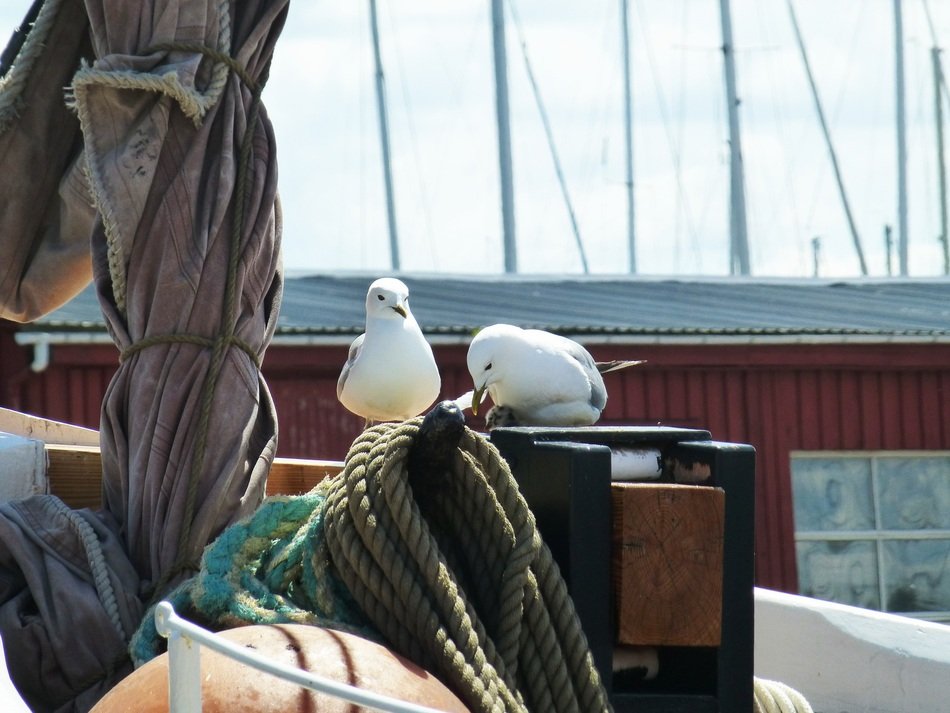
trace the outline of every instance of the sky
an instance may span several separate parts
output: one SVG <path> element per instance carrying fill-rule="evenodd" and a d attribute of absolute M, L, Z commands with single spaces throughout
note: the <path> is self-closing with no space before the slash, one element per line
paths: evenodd
<path fill-rule="evenodd" d="M 591 274 L 616 274 L 628 271 L 629 244 L 625 184 L 624 107 L 620 0 L 505 0 L 518 270 L 530 274 L 582 273 L 582 261 L 526 67 L 527 56 L 549 123 Z M 380 43 L 386 85 L 397 228 L 402 272 L 500 274 L 504 271 L 490 0 L 378 0 Z M 277 135 L 285 267 L 290 273 L 360 271 L 384 274 L 391 269 L 368 2 L 291 2 L 288 22 L 278 44 L 264 100 Z M 631 0 L 629 13 L 634 151 L 635 241 L 638 272 L 647 276 L 729 274 L 729 142 L 721 47 L 720 3 L 713 0 Z M 810 277 L 817 270 L 824 277 L 859 277 L 860 268 L 790 20 L 787 0 L 731 0 L 752 275 Z M 894 0 L 793 0 L 870 275 L 888 275 L 885 225 L 898 226 Z M 903 0 L 909 275 L 931 276 L 943 273 L 931 46 L 950 42 L 950 3 L 940 0 Z M 0 12 L 0 31 L 14 28 L 30 1 L 4 0 Z M 890 271 L 899 273 L 895 245 Z M 946 94 L 942 112 L 950 117 Z"/>

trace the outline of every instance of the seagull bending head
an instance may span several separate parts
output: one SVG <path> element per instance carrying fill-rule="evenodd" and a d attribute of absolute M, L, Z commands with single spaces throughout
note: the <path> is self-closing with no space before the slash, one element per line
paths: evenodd
<path fill-rule="evenodd" d="M 606 364 L 596 362 L 587 350 L 575 341 L 542 330 L 524 329 L 508 324 L 495 324 L 481 330 L 472 340 L 467 357 L 467 364 L 474 383 L 472 410 L 476 416 L 484 394 L 488 393 L 502 418 L 488 419 L 489 424 L 505 425 L 566 426 L 593 424 L 598 420 L 607 400 L 607 393 L 601 373 L 641 362 L 613 362 Z"/>

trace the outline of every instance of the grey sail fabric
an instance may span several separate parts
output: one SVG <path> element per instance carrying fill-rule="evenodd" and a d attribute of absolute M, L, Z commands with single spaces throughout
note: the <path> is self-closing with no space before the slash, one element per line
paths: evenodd
<path fill-rule="evenodd" d="M 88 284 L 92 276 L 89 244 L 95 214 L 80 160 L 82 148 L 78 118 L 65 105 L 62 89 L 70 84 L 80 56 L 89 56 L 88 20 L 81 3 L 74 0 L 50 0 L 37 4 L 39 11 L 34 28 L 0 80 L 0 202 L 0 317 L 16 321 L 28 322 L 61 306 Z"/>
<path fill-rule="evenodd" d="M 0 637 L 43 672 L 41 676 L 11 667 L 11 676 L 34 710 L 85 710 L 128 670 L 126 619 L 139 618 L 146 605 L 192 572 L 205 545 L 226 526 L 253 511 L 261 501 L 277 438 L 276 413 L 259 367 L 276 325 L 282 291 L 276 141 L 258 96 L 287 13 L 288 0 L 200 1 L 36 0 L 37 18 L 0 85 L 0 316 L 26 322 L 57 307 L 94 279 L 105 320 L 120 353 L 120 365 L 103 402 L 100 432 L 103 468 L 103 511 L 73 513 L 52 495 L 0 506 Z"/>

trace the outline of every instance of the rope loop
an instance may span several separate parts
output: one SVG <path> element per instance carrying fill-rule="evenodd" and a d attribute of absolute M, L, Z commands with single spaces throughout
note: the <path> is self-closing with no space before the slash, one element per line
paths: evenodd
<path fill-rule="evenodd" d="M 190 344 L 213 350 L 218 349 L 222 346 L 232 346 L 244 351 L 259 372 L 261 368 L 261 361 L 255 349 L 245 341 L 233 335 L 220 335 L 215 339 L 197 335 L 181 334 L 171 334 L 169 335 L 157 335 L 139 340 L 120 352 L 119 359 L 120 364 L 125 362 L 133 356 L 147 348 L 158 345 L 181 344 Z"/>
<path fill-rule="evenodd" d="M 383 423 L 366 430 L 352 444 L 342 473 L 328 484 L 325 535 L 333 565 L 367 617 L 397 650 L 440 675 L 475 711 L 604 711 L 610 707 L 563 579 L 536 529 L 534 520 L 502 456 L 485 438 L 467 429 L 447 472 L 426 475 L 435 492 L 414 494 L 408 471 L 409 453 L 418 436 L 421 417 L 398 424 Z"/>
<path fill-rule="evenodd" d="M 814 713 L 811 706 L 800 692 L 781 682 L 755 677 L 753 681 L 754 697 L 754 713 Z"/>
<path fill-rule="evenodd" d="M 239 63 L 227 53 L 200 43 L 176 41 L 156 44 L 144 50 L 142 54 L 150 54 L 160 52 L 183 52 L 200 54 L 219 64 L 224 65 L 240 79 L 254 94 L 258 94 L 262 87 L 247 72 L 244 66 Z"/>

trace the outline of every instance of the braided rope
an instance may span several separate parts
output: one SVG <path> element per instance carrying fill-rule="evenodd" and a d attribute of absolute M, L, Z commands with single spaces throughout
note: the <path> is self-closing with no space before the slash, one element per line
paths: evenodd
<path fill-rule="evenodd" d="M 781 682 L 754 677 L 753 681 L 754 699 L 754 713 L 814 713 L 811 706 L 800 692 Z"/>
<path fill-rule="evenodd" d="M 90 573 L 100 602 L 107 614 L 109 619 L 122 641 L 128 641 L 128 633 L 125 629 L 118 611 L 118 605 L 114 587 L 105 564 L 105 557 L 98 537 L 90 524 L 80 515 L 57 498 L 51 498 L 49 501 L 77 534 L 83 547 L 90 569 Z"/>
<path fill-rule="evenodd" d="M 488 441 L 466 429 L 451 470 L 435 493 L 425 493 L 435 517 L 425 518 L 408 482 L 407 460 L 422 420 L 417 418 L 401 424 L 380 424 L 364 431 L 351 447 L 343 473 L 329 483 L 324 526 L 329 553 L 341 577 L 369 619 L 396 649 L 440 674 L 475 711 L 606 711 L 610 707 L 565 585 L 504 460 Z M 461 573 L 449 565 L 450 556 L 463 567 Z"/>
<path fill-rule="evenodd" d="M 0 77 L 0 135 L 10 126 L 22 107 L 22 95 L 31 75 L 34 64 L 42 53 L 48 41 L 50 33 L 63 0 L 46 0 L 41 6 L 34 22 L 7 73 Z"/>
<path fill-rule="evenodd" d="M 248 113 L 247 126 L 242 138 L 237 166 L 235 208 L 230 239 L 225 289 L 222 307 L 222 324 L 212 352 L 211 365 L 206 373 L 203 386 L 202 405 L 186 498 L 182 529 L 179 534 L 178 557 L 168 576 L 162 577 L 166 581 L 188 565 L 191 556 L 187 548 L 192 526 L 198 486 L 206 452 L 210 418 L 214 394 L 225 356 L 235 336 L 239 312 L 237 282 L 237 275 L 241 254 L 240 248 L 251 178 L 251 155 L 254 137 L 262 104 L 261 96 L 269 75 L 270 65 L 269 60 L 262 70 L 259 82 L 250 86 L 253 93 Z"/>
<path fill-rule="evenodd" d="M 227 528 L 204 552 L 198 574 L 179 585 L 165 596 L 180 613 L 216 630 L 249 624 L 299 623 L 350 631 L 371 639 L 378 639 L 378 635 L 367 622 L 332 569 L 323 536 L 324 505 L 326 500 L 325 485 L 320 485 L 308 494 L 294 497 L 280 496 L 269 498 L 249 517 Z M 137 666 L 160 654 L 166 643 L 156 631 L 152 607 L 144 616 L 139 628 L 131 638 L 130 653 Z"/>
<path fill-rule="evenodd" d="M 212 349 L 216 347 L 216 340 L 198 335 L 182 334 L 171 334 L 167 335 L 157 335 L 139 340 L 120 352 L 119 359 L 121 364 L 139 352 L 151 346 L 174 344 L 190 344 Z M 238 348 L 248 356 L 259 372 L 261 368 L 260 358 L 255 349 L 245 341 L 232 334 L 232 335 L 219 338 Z"/>
<path fill-rule="evenodd" d="M 83 98 L 91 88 L 99 87 L 150 92 L 166 95 L 174 100 L 184 115 L 197 126 L 209 109 L 218 102 L 223 93 L 229 73 L 235 70 L 237 63 L 228 55 L 231 43 L 231 28 L 229 0 L 220 0 L 217 7 L 218 29 L 216 47 L 189 42 L 167 42 L 145 50 L 143 54 L 178 51 L 202 54 L 212 60 L 211 79 L 205 92 L 183 84 L 174 70 L 159 74 L 126 70 L 102 70 L 92 67 L 84 59 L 67 92 L 67 103 L 75 108 L 87 144 L 94 144 L 92 129 L 94 122 Z M 102 218 L 107 241 L 107 256 L 114 300 L 120 314 L 125 315 L 127 286 L 126 263 L 119 223 L 105 190 L 106 182 L 98 167 L 90 162 L 87 147 L 85 171 L 89 178 L 95 205 Z M 259 98 L 259 89 L 254 81 L 246 83 Z M 236 74 L 243 80 L 249 77 L 243 68 Z"/>

